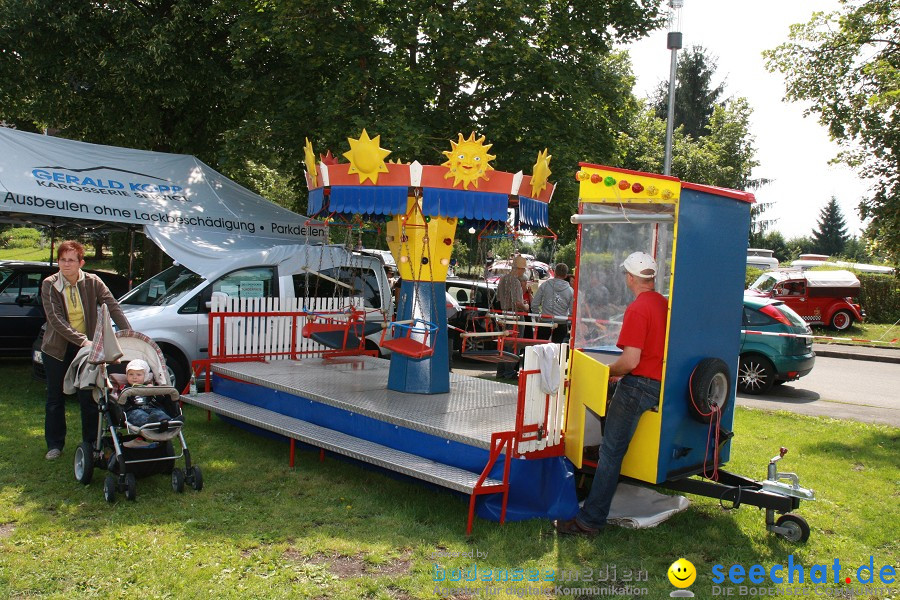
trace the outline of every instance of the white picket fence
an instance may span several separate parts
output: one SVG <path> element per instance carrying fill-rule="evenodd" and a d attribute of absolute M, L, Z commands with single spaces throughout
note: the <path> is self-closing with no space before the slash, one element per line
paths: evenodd
<path fill-rule="evenodd" d="M 209 354 L 212 359 L 239 356 L 265 356 L 271 360 L 291 359 L 291 352 L 315 356 L 330 349 L 310 339 L 302 337 L 301 332 L 308 319 L 304 310 L 303 301 L 299 299 L 257 298 L 240 298 L 227 296 L 223 294 L 214 294 L 211 303 L 210 328 L 212 335 Z M 362 310 L 360 298 L 308 298 L 306 309 L 316 312 L 339 311 L 351 305 Z M 233 316 L 217 316 L 216 313 L 253 313 Z"/>
<path fill-rule="evenodd" d="M 517 445 L 518 453 L 524 453 L 538 451 L 561 444 L 566 402 L 565 383 L 569 349 L 567 344 L 553 344 L 558 349 L 553 367 L 559 375 L 559 386 L 555 392 L 548 394 L 543 391 L 540 372 L 526 374 L 524 378 L 524 403 L 523 428 L 541 427 L 542 433 L 540 441 L 529 433 L 527 441 L 519 440 Z M 540 365 L 534 346 L 526 347 L 523 367 L 525 371 L 540 371 Z"/>

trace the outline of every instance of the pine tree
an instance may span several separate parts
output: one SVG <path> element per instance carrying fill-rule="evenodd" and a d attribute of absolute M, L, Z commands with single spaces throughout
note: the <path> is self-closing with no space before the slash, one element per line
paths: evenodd
<path fill-rule="evenodd" d="M 684 133 L 696 139 L 709 135 L 709 125 L 716 105 L 723 104 L 724 82 L 714 87 L 712 82 L 717 66 L 717 58 L 709 53 L 703 46 L 693 46 L 684 51 L 678 58 L 676 77 L 675 106 L 675 127 L 684 126 Z M 651 101 L 658 118 L 666 119 L 668 108 L 668 81 L 663 81 L 658 86 Z"/>
<path fill-rule="evenodd" d="M 817 229 L 813 231 L 812 236 L 816 253 L 832 256 L 841 254 L 849 239 L 845 221 L 836 199 L 833 195 L 830 200 L 820 212 Z"/>

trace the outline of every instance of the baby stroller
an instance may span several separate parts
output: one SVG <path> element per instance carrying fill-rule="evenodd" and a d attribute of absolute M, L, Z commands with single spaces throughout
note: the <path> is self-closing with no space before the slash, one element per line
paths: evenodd
<path fill-rule="evenodd" d="M 111 329 L 105 334 L 95 335 L 93 348 L 79 361 L 80 352 L 71 368 L 76 370 L 74 381 L 89 382 L 99 409 L 98 435 L 95 443 L 84 442 L 75 450 L 74 465 L 75 478 L 85 486 L 91 482 L 95 468 L 108 470 L 104 484 L 104 498 L 113 503 L 117 493 L 124 492 L 126 499 L 136 500 L 136 478 L 160 473 L 171 474 L 173 491 L 182 493 L 186 483 L 199 492 L 204 485 L 200 468 L 193 464 L 182 430 L 184 423 L 179 401 L 180 393 L 171 385 L 161 350 L 150 338 L 136 331 L 119 331 L 113 335 Z M 124 406 L 137 399 L 150 398 L 170 417 L 139 426 L 129 422 Z M 114 384 L 125 383 L 125 364 L 134 359 L 143 359 L 149 367 L 146 385 L 127 388 L 116 396 Z M 182 452 L 176 456 L 173 441 L 177 437 Z M 184 470 L 175 466 L 176 461 L 184 457 Z"/>

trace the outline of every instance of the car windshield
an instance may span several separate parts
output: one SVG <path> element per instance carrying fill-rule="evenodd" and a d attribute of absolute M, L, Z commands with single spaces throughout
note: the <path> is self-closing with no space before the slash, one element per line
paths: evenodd
<path fill-rule="evenodd" d="M 175 265 L 145 281 L 119 300 L 120 304 L 146 306 L 163 306 L 172 304 L 204 282 L 204 278 L 183 266 Z"/>
<path fill-rule="evenodd" d="M 762 274 L 750 287 L 750 289 L 762 292 L 770 292 L 776 283 L 778 283 L 779 279 L 769 274 Z"/>

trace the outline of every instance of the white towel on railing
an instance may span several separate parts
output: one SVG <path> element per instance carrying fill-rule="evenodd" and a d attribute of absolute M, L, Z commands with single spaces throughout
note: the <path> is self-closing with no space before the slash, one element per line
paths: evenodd
<path fill-rule="evenodd" d="M 540 379 L 542 392 L 546 394 L 553 394 L 557 392 L 560 382 L 559 355 L 559 344 L 540 344 L 532 347 L 538 360 L 541 375 Z"/>

